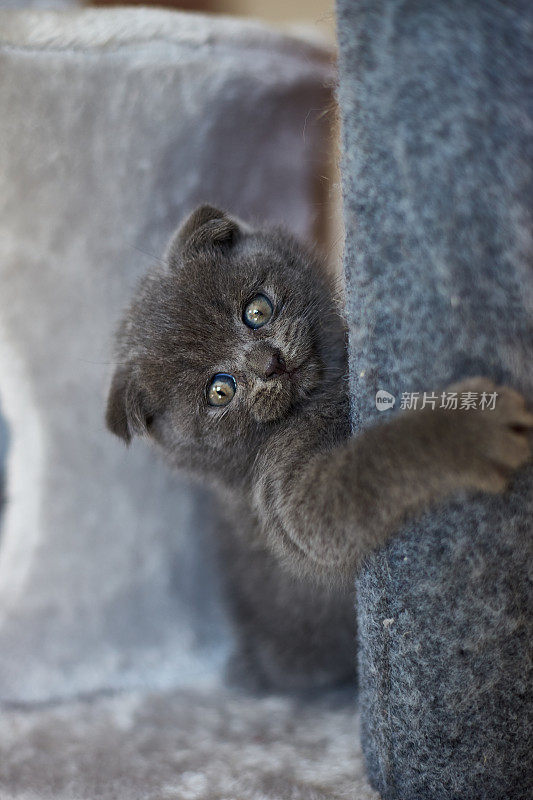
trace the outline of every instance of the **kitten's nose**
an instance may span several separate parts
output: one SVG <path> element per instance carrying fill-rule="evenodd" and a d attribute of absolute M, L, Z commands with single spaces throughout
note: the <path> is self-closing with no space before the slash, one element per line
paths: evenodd
<path fill-rule="evenodd" d="M 280 352 L 265 344 L 261 344 L 253 349 L 249 354 L 248 359 L 249 366 L 258 377 L 266 381 L 283 374 L 287 372 L 284 360 Z"/>
<path fill-rule="evenodd" d="M 272 355 L 269 362 L 266 367 L 264 373 L 264 378 L 268 379 L 277 375 L 283 374 L 287 371 L 284 360 L 279 352 L 275 351 Z"/>

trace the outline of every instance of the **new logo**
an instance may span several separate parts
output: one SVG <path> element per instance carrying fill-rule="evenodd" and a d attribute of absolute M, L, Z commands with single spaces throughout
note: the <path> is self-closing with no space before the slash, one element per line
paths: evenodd
<path fill-rule="evenodd" d="M 384 390 L 378 390 L 375 397 L 376 408 L 380 411 L 384 411 L 393 408 L 397 399 L 393 395 L 388 392 Z"/>

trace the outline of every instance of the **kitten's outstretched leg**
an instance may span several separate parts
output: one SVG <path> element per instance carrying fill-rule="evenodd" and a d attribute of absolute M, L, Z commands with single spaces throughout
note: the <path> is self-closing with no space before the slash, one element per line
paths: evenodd
<path fill-rule="evenodd" d="M 507 387 L 496 387 L 486 379 L 471 379 L 449 388 L 454 391 L 498 392 L 495 409 L 446 410 L 442 409 L 403 412 L 387 423 L 376 426 L 340 445 L 328 442 L 324 430 L 321 438 L 310 440 L 306 430 L 296 431 L 289 442 L 279 439 L 268 446 L 278 449 L 258 466 L 255 500 L 271 546 L 294 569 L 331 580 L 351 576 L 369 552 L 385 543 L 403 521 L 460 490 L 503 491 L 513 471 L 525 463 L 531 455 L 530 433 L 533 428 L 533 414 L 528 412 L 522 396 Z"/>

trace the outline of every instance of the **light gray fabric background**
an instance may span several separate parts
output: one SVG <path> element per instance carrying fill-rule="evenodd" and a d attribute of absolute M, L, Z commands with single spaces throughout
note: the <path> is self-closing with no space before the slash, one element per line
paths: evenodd
<path fill-rule="evenodd" d="M 0 387 L 2 407 L 10 428 L 7 498 L 0 549 L 0 698 L 12 701 L 40 701 L 118 687 L 196 685 L 216 683 L 231 641 L 213 570 L 210 534 L 217 521 L 203 496 L 178 480 L 141 441 L 128 450 L 104 429 L 103 411 L 110 366 L 111 333 L 137 279 L 162 251 L 174 226 L 198 202 L 210 200 L 246 218 L 285 222 L 303 237 L 310 235 L 315 218 L 313 180 L 325 154 L 324 130 L 316 120 L 328 97 L 332 76 L 328 53 L 303 41 L 284 37 L 254 23 L 139 9 L 64 13 L 4 13 L 0 16 Z"/>
<path fill-rule="evenodd" d="M 9 9 L 13 10 L 26 9 L 31 9 L 35 10 L 72 8 L 81 5 L 77 0 L 0 0 L 0 9 Z M 2 409 L 0 404 L 0 515 L 3 498 L 3 485 L 5 477 L 5 462 L 7 453 L 8 441 L 8 435 L 7 426 L 2 414 Z"/>

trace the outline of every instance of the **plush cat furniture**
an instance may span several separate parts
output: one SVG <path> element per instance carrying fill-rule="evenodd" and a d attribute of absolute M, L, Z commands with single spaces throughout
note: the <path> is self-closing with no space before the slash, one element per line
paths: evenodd
<path fill-rule="evenodd" d="M 9 15 L 2 17 L 2 222 L 1 373 L 2 403 L 11 438 L 6 506 L 0 560 L 0 697 L 12 700 L 39 700 L 138 684 L 145 674 L 152 685 L 175 685 L 177 674 L 209 677 L 225 646 L 224 620 L 210 567 L 210 544 L 200 533 L 220 523 L 202 496 L 171 474 L 144 443 L 127 450 L 107 434 L 103 417 L 115 325 L 138 277 L 162 254 L 171 231 L 187 212 L 205 197 L 250 219 L 287 220 L 303 236 L 310 236 L 316 217 L 313 207 L 313 179 L 326 154 L 326 131 L 317 118 L 328 101 L 332 74 L 328 53 L 301 40 L 281 37 L 256 24 L 135 10 Z M 176 647 L 182 654 L 205 653 L 186 664 L 176 661 Z M 33 656 L 21 671 L 25 652 Z"/>
<path fill-rule="evenodd" d="M 351 341 L 351 381 L 356 428 L 377 422 L 375 392 L 381 388 L 395 395 L 397 409 L 403 393 L 430 391 L 463 376 L 482 374 L 518 387 L 533 402 L 533 275 L 531 270 L 532 124 L 528 94 L 531 77 L 533 8 L 527 0 L 504 4 L 492 1 L 435 3 L 339 0 L 340 96 L 343 126 L 347 296 Z M 389 800 L 527 800 L 533 790 L 533 674 L 530 648 L 533 639 L 532 552 L 533 473 L 531 467 L 517 476 L 505 497 L 479 497 L 451 503 L 407 528 L 382 552 L 369 559 L 358 582 L 359 654 L 364 749 L 372 783 Z"/>
<path fill-rule="evenodd" d="M 246 218 L 284 222 L 304 238 L 310 238 L 316 221 L 316 181 L 329 146 L 320 116 L 330 101 L 331 54 L 301 39 L 278 35 L 257 24 L 145 10 L 0 14 L 0 382 L 1 404 L 9 425 L 8 477 L 0 552 L 0 794 L 3 800 L 71 800 L 75 797 L 213 800 L 217 798 L 331 800 L 355 791 L 359 799 L 375 797 L 364 780 L 352 691 L 329 694 L 308 702 L 292 697 L 260 697 L 224 688 L 222 674 L 237 635 L 221 590 L 214 545 L 221 519 L 205 495 L 176 478 L 141 441 L 127 450 L 104 428 L 105 393 L 110 372 L 111 333 L 137 279 L 163 250 L 171 230 L 192 206 L 208 199 Z"/>

